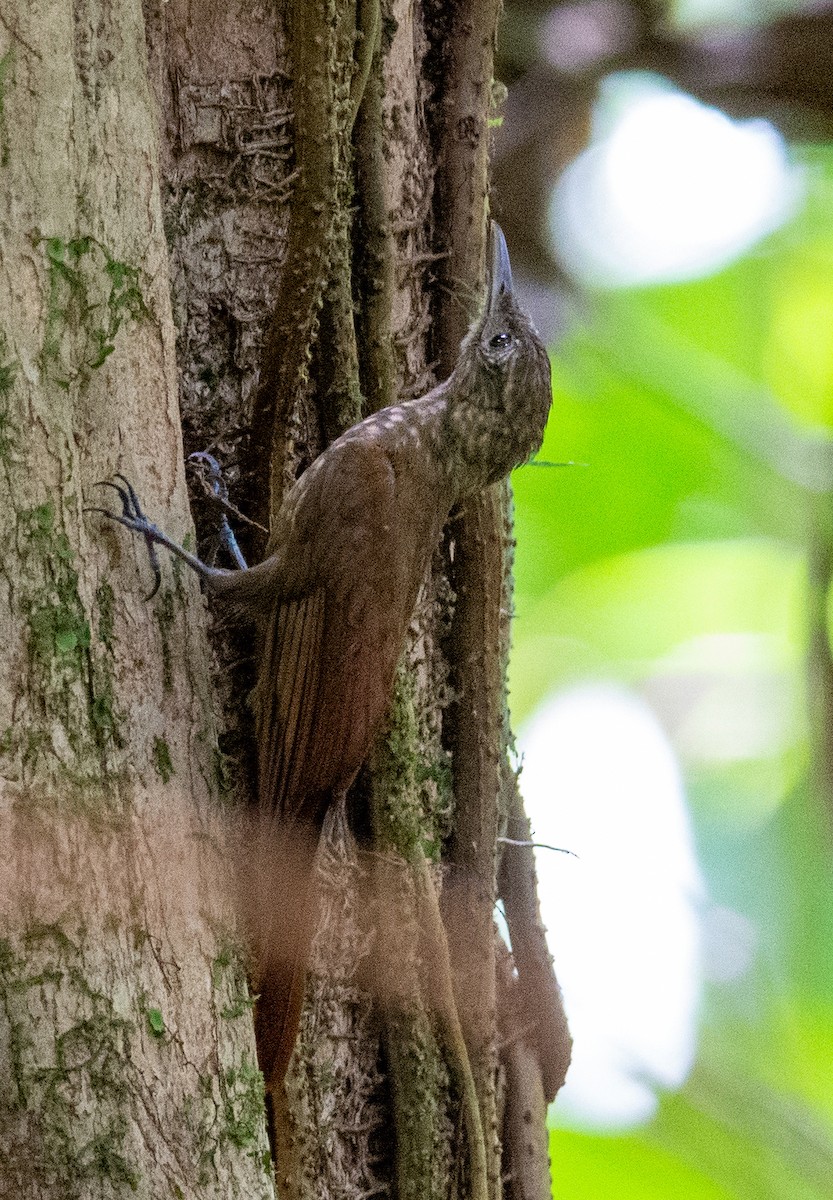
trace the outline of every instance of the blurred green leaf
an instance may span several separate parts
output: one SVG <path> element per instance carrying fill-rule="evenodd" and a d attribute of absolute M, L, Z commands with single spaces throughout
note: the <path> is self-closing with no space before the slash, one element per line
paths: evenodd
<path fill-rule="evenodd" d="M 807 707 L 808 557 L 833 536 L 833 302 L 833 145 L 794 151 L 805 165 L 808 197 L 797 217 L 741 260 L 708 280 L 594 296 L 554 357 L 552 413 L 540 459 L 587 464 L 555 469 L 523 468 L 513 476 L 518 540 L 510 701 L 516 726 L 552 693 L 588 679 L 614 679 L 638 689 L 656 708 L 679 753 L 710 898 L 704 907 L 706 984 L 698 1065 L 680 1093 L 662 1098 L 655 1120 L 622 1137 L 556 1129 L 552 1134 L 553 1196 L 573 1200 L 819 1200 L 833 1194 L 833 819 L 821 803 L 809 731 L 816 717 Z M 722 909 L 749 931 L 747 946 L 710 945 L 709 911 Z M 709 975 L 712 952 L 718 951 L 724 974 Z"/>
<path fill-rule="evenodd" d="M 550 1151 L 553 1179 L 553 1200 L 595 1200 L 632 1197 L 642 1200 L 734 1200 L 734 1194 L 718 1185 L 700 1170 L 638 1135 L 624 1136 L 596 1136 L 557 1129 L 551 1132 Z"/>
<path fill-rule="evenodd" d="M 660 661 L 691 641 L 718 634 L 756 634 L 773 670 L 796 671 L 803 651 L 804 575 L 802 557 L 795 549 L 770 539 L 687 544 L 668 544 L 600 560 L 560 580 L 534 602 L 524 592 L 518 597 L 510 678 L 512 712 L 522 721 L 550 690 L 581 677 L 604 675 L 632 681 L 644 678 Z"/>
<path fill-rule="evenodd" d="M 658 1115 L 645 1136 L 688 1161 L 695 1162 L 739 1200 L 823 1200 L 830 1196 L 830 1182 L 833 1177 L 833 1142 L 828 1132 L 805 1105 L 748 1074 L 735 1074 L 726 1062 L 714 1062 L 710 1068 L 700 1063 L 681 1093 L 663 1098 Z"/>

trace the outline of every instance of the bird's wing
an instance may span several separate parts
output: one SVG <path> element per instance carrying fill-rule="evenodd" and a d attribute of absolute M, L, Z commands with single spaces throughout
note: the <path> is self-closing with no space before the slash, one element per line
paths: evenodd
<path fill-rule="evenodd" d="M 308 758 L 314 713 L 319 689 L 326 594 L 323 586 L 319 586 L 306 595 L 281 602 L 272 614 L 262 649 L 255 703 L 258 731 L 259 757 L 259 792 L 262 806 L 285 817 L 294 815 L 286 811 L 289 796 L 300 796 L 304 765 Z"/>
<path fill-rule="evenodd" d="M 283 824 L 317 818 L 305 808 L 326 803 L 322 793 L 347 784 L 360 763 L 355 761 L 355 745 L 371 739 L 379 708 L 386 704 L 373 654 L 364 652 L 377 636 L 385 643 L 385 634 L 374 626 L 380 588 L 389 587 L 390 564 L 385 562 L 385 539 L 392 527 L 395 478 L 389 458 L 380 447 L 356 441 L 343 443 L 335 454 L 326 455 L 311 467 L 312 476 L 289 511 L 280 551 L 278 599 L 263 634 L 254 700 L 259 751 L 259 795 L 262 809 L 280 816 Z M 384 657 L 385 645 L 377 646 Z"/>

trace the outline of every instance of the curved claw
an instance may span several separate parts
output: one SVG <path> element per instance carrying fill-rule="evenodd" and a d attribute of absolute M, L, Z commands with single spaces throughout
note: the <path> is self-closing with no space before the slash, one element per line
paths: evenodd
<path fill-rule="evenodd" d="M 224 515 L 221 519 L 219 533 L 221 543 L 225 545 L 240 567 L 245 567 L 245 561 L 240 553 L 233 533 L 228 524 L 227 515 L 248 526 L 268 535 L 268 530 L 261 524 L 248 517 L 234 504 L 229 500 L 228 486 L 222 469 L 217 459 L 207 451 L 200 451 L 189 454 L 187 461 L 195 466 L 200 483 L 208 500 L 221 509 Z"/>
<path fill-rule="evenodd" d="M 118 514 L 104 508 L 96 506 L 85 506 L 83 510 L 85 512 L 99 513 L 116 522 L 121 524 L 135 532 L 131 519 L 121 514 Z"/>
<path fill-rule="evenodd" d="M 100 480 L 94 482 L 93 486 L 109 487 L 120 492 L 120 494 L 125 495 L 127 494 L 121 488 L 110 480 Z"/>
<path fill-rule="evenodd" d="M 217 459 L 207 451 L 199 451 L 188 454 L 188 461 L 200 463 L 204 462 L 208 464 L 209 468 L 213 471 L 219 474 L 221 470 Z"/>
<path fill-rule="evenodd" d="M 202 465 L 206 464 L 211 472 L 219 477 L 222 473 L 218 460 L 207 451 L 197 451 L 188 455 L 187 461 Z"/>
<path fill-rule="evenodd" d="M 154 576 L 154 584 L 150 592 L 143 598 L 146 603 L 153 599 L 158 592 L 161 585 L 161 570 L 155 545 L 151 541 L 148 545 L 149 557 Z"/>
<path fill-rule="evenodd" d="M 206 451 L 190 453 L 187 461 L 196 467 L 200 481 L 207 495 L 215 497 L 224 503 L 228 498 L 228 488 L 219 461 Z"/>
<path fill-rule="evenodd" d="M 94 506 L 86 507 L 85 511 L 96 512 L 118 523 L 144 539 L 154 577 L 154 587 L 145 599 L 150 600 L 155 596 L 161 585 L 161 572 L 157 550 L 157 545 L 163 545 L 195 571 L 210 585 L 217 586 L 216 580 L 225 573 L 213 569 L 172 539 L 149 520 L 143 511 L 138 495 L 129 480 L 122 473 L 115 473 L 114 479 L 120 480 L 123 486 L 110 480 L 99 481 L 96 485 L 110 487 L 119 495 L 123 508 L 120 514 L 105 508 Z"/>
<path fill-rule="evenodd" d="M 138 519 L 145 520 L 145 515 L 142 509 L 137 495 L 130 481 L 120 472 L 116 472 L 114 478 L 119 479 L 124 483 L 130 498 L 130 502 L 133 508 L 133 512 Z"/>
<path fill-rule="evenodd" d="M 113 478 L 123 481 L 124 487 L 110 480 L 97 480 L 94 486 L 110 487 L 119 495 L 122 506 L 122 513 L 118 514 L 104 508 L 93 506 L 86 507 L 84 511 L 98 513 L 122 525 L 129 530 L 142 536 L 145 542 L 151 567 L 154 575 L 154 586 L 148 595 L 144 597 L 145 603 L 155 597 L 161 585 L 161 569 L 156 548 L 156 541 L 162 534 L 147 518 L 142 509 L 137 493 L 128 479 L 118 471 Z"/>

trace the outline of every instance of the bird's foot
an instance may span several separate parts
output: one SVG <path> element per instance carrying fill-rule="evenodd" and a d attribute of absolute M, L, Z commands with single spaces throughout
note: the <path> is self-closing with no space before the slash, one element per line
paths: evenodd
<path fill-rule="evenodd" d="M 187 464 L 192 467 L 194 474 L 200 483 L 207 498 L 227 511 L 233 507 L 228 500 L 228 487 L 218 460 L 206 451 L 192 453 L 188 456 Z"/>
<path fill-rule="evenodd" d="M 150 600 L 156 595 L 161 584 L 161 572 L 156 546 L 162 544 L 204 577 L 212 576 L 215 572 L 198 558 L 187 551 L 151 522 L 144 512 L 135 489 L 124 475 L 117 473 L 113 477 L 120 482 L 109 480 L 98 481 L 96 486 L 113 488 L 121 500 L 122 512 L 118 513 L 104 507 L 88 506 L 85 511 L 99 513 L 144 538 L 154 576 L 154 586 L 145 599 Z"/>
<path fill-rule="evenodd" d="M 206 451 L 191 453 L 188 458 L 188 463 L 194 467 L 195 473 L 209 502 L 222 510 L 216 533 L 217 542 L 225 548 L 239 568 L 245 570 L 247 564 L 228 520 L 229 514 L 239 521 L 265 533 L 269 533 L 263 526 L 244 515 L 228 498 L 228 486 L 218 461 Z"/>
<path fill-rule="evenodd" d="M 192 465 L 208 499 L 237 520 L 268 535 L 268 528 L 247 516 L 229 500 L 228 487 L 221 467 L 217 460 L 206 451 L 190 453 L 187 462 Z"/>

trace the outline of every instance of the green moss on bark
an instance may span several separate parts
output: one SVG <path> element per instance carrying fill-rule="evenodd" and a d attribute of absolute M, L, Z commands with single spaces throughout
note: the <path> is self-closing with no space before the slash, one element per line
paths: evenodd
<path fill-rule="evenodd" d="M 121 719 L 114 698 L 109 645 L 93 633 L 93 623 L 81 598 L 74 552 L 62 527 L 62 513 L 51 500 L 17 513 L 17 543 L 22 567 L 19 586 L 20 606 L 26 625 L 26 643 L 29 665 L 27 684 L 30 709 L 28 719 L 7 730 L 2 749 L 4 756 L 18 758 L 30 770 L 43 765 L 62 784 L 65 796 L 81 798 L 86 805 L 93 796 L 101 797 L 101 786 L 115 774 L 112 752 L 122 746 Z"/>
<path fill-rule="evenodd" d="M 49 378 L 65 389 L 77 380 L 84 380 L 91 372 L 100 368 L 115 348 L 115 339 L 125 319 L 137 320 L 149 314 L 139 286 L 139 272 L 135 267 L 116 259 L 102 243 L 90 235 L 66 239 L 59 236 L 34 238 L 45 257 L 49 289 L 41 363 Z"/>
<path fill-rule="evenodd" d="M 167 783 L 173 776 L 175 772 L 168 743 L 164 738 L 155 737 L 153 744 L 153 762 L 156 773 L 163 783 Z"/>
<path fill-rule="evenodd" d="M 8 1078 L 0 1092 L 0 1140 L 9 1155 L 7 1170 L 15 1173 L 26 1156 L 26 1175 L 46 1189 L 60 1188 L 67 1200 L 85 1197 L 106 1187 L 106 1194 L 117 1195 L 136 1190 L 142 1178 L 129 1150 L 131 1079 L 129 1052 L 130 1022 L 115 1010 L 112 1000 L 89 982 L 84 957 L 86 935 L 81 930 L 76 943 L 57 925 L 31 924 L 15 947 L 9 939 L 0 940 L 0 1048 L 4 1042 L 8 1052 L 0 1056 L 8 1065 Z M 45 1023 L 40 1017 L 45 1006 L 59 1014 L 54 1023 Z M 51 1036 L 51 1045 L 44 1044 L 44 1036 Z"/>

